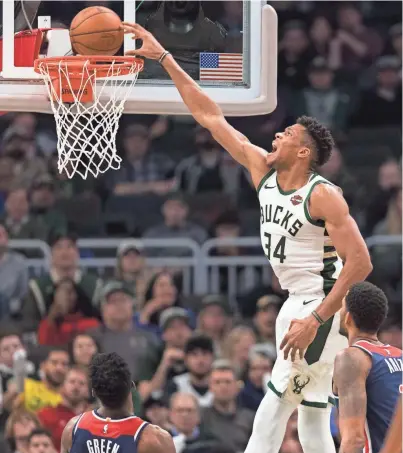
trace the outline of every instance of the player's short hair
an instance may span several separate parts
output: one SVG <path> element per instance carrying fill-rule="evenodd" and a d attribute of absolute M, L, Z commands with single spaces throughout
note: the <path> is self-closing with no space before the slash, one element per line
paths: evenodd
<path fill-rule="evenodd" d="M 381 289 L 369 282 L 363 282 L 353 284 L 345 298 L 347 311 L 350 313 L 357 328 L 361 331 L 368 333 L 377 333 L 387 316 L 388 310 L 388 301 L 385 294 Z"/>
<path fill-rule="evenodd" d="M 309 138 L 310 144 L 314 149 L 314 160 L 312 163 L 314 167 L 321 166 L 328 161 L 335 145 L 335 143 L 330 130 L 314 118 L 306 116 L 302 116 L 297 119 L 297 124 L 298 124 L 304 127 Z"/>
<path fill-rule="evenodd" d="M 101 353 L 95 355 L 92 360 L 90 366 L 90 378 L 92 388 L 96 396 L 105 407 L 112 409 L 119 409 L 125 402 L 131 390 L 132 386 L 131 374 L 127 363 L 116 353 Z"/>

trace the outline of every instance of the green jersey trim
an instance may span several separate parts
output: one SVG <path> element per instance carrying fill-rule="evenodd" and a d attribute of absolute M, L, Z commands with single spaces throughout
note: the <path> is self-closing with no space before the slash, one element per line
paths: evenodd
<path fill-rule="evenodd" d="M 311 195 L 313 190 L 317 185 L 322 184 L 326 184 L 333 185 L 333 184 L 327 181 L 323 180 L 318 180 L 320 181 L 315 181 L 312 185 L 305 199 L 304 204 L 304 212 L 307 220 L 312 224 L 316 226 L 324 228 L 323 227 L 325 226 L 325 222 L 322 220 L 314 220 L 310 215 L 308 206 Z"/>
<path fill-rule="evenodd" d="M 281 195 L 286 195 L 284 196 L 290 195 L 294 193 L 298 190 L 300 189 L 294 189 L 287 191 L 282 190 L 282 189 L 279 184 L 277 178 L 276 180 L 278 189 Z"/>
<path fill-rule="evenodd" d="M 257 190 L 256 188 L 258 195 L 263 185 L 267 180 L 275 171 L 275 169 L 271 169 L 262 179 L 257 188 Z"/>
<path fill-rule="evenodd" d="M 319 361 L 321 355 L 323 351 L 325 345 L 332 326 L 334 317 L 332 317 L 327 321 L 323 325 L 319 327 L 315 338 L 307 350 L 304 357 L 309 366 Z"/>
<path fill-rule="evenodd" d="M 277 390 L 274 386 L 271 381 L 268 384 L 267 383 L 268 387 L 274 394 L 280 398 L 282 398 L 283 394 Z"/>

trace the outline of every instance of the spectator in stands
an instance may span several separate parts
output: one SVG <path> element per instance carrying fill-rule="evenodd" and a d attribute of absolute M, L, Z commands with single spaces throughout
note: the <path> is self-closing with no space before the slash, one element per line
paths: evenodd
<path fill-rule="evenodd" d="M 296 99 L 293 97 L 290 109 L 294 111 L 294 117 L 297 118 L 305 114 L 314 117 L 331 129 L 336 132 L 345 131 L 350 112 L 350 96 L 338 88 L 334 86 L 334 74 L 325 58 L 318 56 L 309 64 L 308 73 L 309 86 L 298 93 Z"/>
<path fill-rule="evenodd" d="M 29 449 L 29 453 L 57 453 L 54 444 L 50 435 L 46 430 L 40 429 L 36 429 L 30 434 L 28 443 Z"/>
<path fill-rule="evenodd" d="M 221 445 L 227 446 L 231 448 L 235 451 L 244 451 L 252 431 L 254 413 L 244 408 L 239 407 L 237 403 L 237 398 L 241 387 L 236 374 L 230 363 L 224 360 L 220 360 L 215 363 L 211 372 L 209 388 L 213 396 L 213 407 L 205 408 L 202 413 L 202 432 L 210 434 L 219 441 Z"/>
<path fill-rule="evenodd" d="M 278 70 L 278 79 L 280 84 L 295 89 L 300 89 L 306 86 L 307 82 L 306 73 L 307 68 L 312 57 L 309 47 L 309 43 L 304 22 L 297 21 L 288 21 L 283 28 L 283 36 L 279 43 Z"/>
<path fill-rule="evenodd" d="M 95 311 L 89 299 L 79 286 L 70 278 L 63 278 L 56 283 L 54 291 L 51 297 L 51 301 L 47 315 L 40 323 L 38 333 L 38 343 L 44 345 L 63 345 L 71 341 L 76 334 L 96 327 L 100 324 L 98 320 L 94 315 Z"/>
<path fill-rule="evenodd" d="M 23 384 L 25 377 L 34 375 L 35 369 L 33 363 L 27 360 L 25 349 L 20 336 L 18 332 L 11 329 L 7 330 L 6 326 L 2 326 L 0 340 L 0 433 L 3 429 L 7 418 L 12 408 L 12 405 L 18 392 L 18 386 Z"/>
<path fill-rule="evenodd" d="M 49 174 L 44 174 L 35 180 L 30 190 L 29 199 L 30 197 L 30 210 L 33 217 L 38 219 L 47 225 L 50 238 L 67 233 L 67 221 L 65 215 L 59 210 L 55 208 L 56 196 L 55 184 L 52 178 Z"/>
<path fill-rule="evenodd" d="M 400 61 L 400 64 L 402 64 L 402 23 L 400 23 L 392 26 L 389 30 L 389 34 L 391 50 L 391 54 L 395 55 Z M 401 76 L 401 70 L 400 72 L 400 78 Z"/>
<path fill-rule="evenodd" d="M 99 304 L 99 296 L 102 285 L 102 280 L 93 275 L 82 272 L 79 267 L 79 251 L 77 245 L 77 239 L 73 234 L 56 236 L 51 243 L 51 247 L 52 255 L 50 272 L 37 279 L 30 280 L 30 291 L 24 302 L 22 310 L 22 324 L 25 330 L 36 330 L 41 319 L 48 313 L 52 300 L 49 296 L 54 293 L 56 283 L 63 279 L 68 278 L 73 279 L 75 283 L 90 301 L 96 310 Z"/>
<path fill-rule="evenodd" d="M 164 195 L 173 189 L 174 183 L 173 177 L 174 173 L 174 164 L 166 155 L 157 153 L 152 151 L 149 133 L 147 127 L 139 124 L 132 124 L 125 129 L 124 134 L 124 147 L 126 156 L 119 170 L 114 172 L 109 172 L 106 179 L 106 183 L 110 191 L 116 195 L 131 195 L 151 192 L 160 195 Z"/>
<path fill-rule="evenodd" d="M 169 196 L 165 202 L 162 211 L 164 219 L 163 223 L 150 228 L 144 233 L 144 237 L 148 239 L 159 238 L 157 239 L 186 238 L 193 240 L 201 245 L 207 238 L 207 232 L 201 227 L 193 223 L 188 220 L 189 208 L 187 203 L 181 194 L 176 193 Z M 152 256 L 184 256 L 190 253 L 189 249 L 177 246 L 176 247 L 156 248 L 152 250 Z"/>
<path fill-rule="evenodd" d="M 71 363 L 78 366 L 82 368 L 88 369 L 91 362 L 93 356 L 97 353 L 101 352 L 99 346 L 95 340 L 92 336 L 86 333 L 79 333 L 74 337 L 70 343 L 69 347 L 70 357 Z"/>
<path fill-rule="evenodd" d="M 28 269 L 25 258 L 21 255 L 8 249 L 8 234 L 4 226 L 0 224 L 0 320 L 5 320 L 17 314 L 21 307 L 22 301 L 28 290 Z"/>
<path fill-rule="evenodd" d="M 332 67 L 330 60 L 331 60 L 330 54 L 331 54 L 333 31 L 332 26 L 327 18 L 327 17 L 321 15 L 314 17 L 309 31 L 309 35 L 311 43 L 313 57 L 319 56 L 325 59 L 326 63 L 331 67 Z"/>
<path fill-rule="evenodd" d="M 143 302 L 146 289 L 146 283 L 150 277 L 151 272 L 146 266 L 146 258 L 142 250 L 138 247 L 137 242 L 132 242 L 128 241 L 121 244 L 117 251 L 117 262 L 115 274 L 115 279 L 125 283 L 132 293 L 136 298 L 136 306 L 139 307 Z"/>
<path fill-rule="evenodd" d="M 401 300 L 402 276 L 402 268 L 401 266 L 402 260 L 400 247 L 395 245 L 377 245 L 372 248 L 372 259 L 374 266 L 373 277 L 375 281 L 386 293 L 391 303 L 399 303 Z M 402 232 L 402 188 L 396 189 L 390 200 L 386 218 L 377 224 L 373 230 L 374 235 L 382 235 L 401 236 Z"/>
<path fill-rule="evenodd" d="M 197 318 L 197 330 L 213 340 L 215 350 L 217 357 L 221 354 L 223 342 L 232 324 L 232 311 L 227 300 L 224 296 L 211 294 L 204 297 L 203 296 L 201 309 Z"/>
<path fill-rule="evenodd" d="M 397 57 L 391 56 L 383 56 L 378 59 L 376 63 L 377 71 L 377 81 L 375 90 L 370 90 L 363 92 L 356 112 L 352 120 L 355 126 L 370 127 L 401 126 L 402 118 L 402 109 L 401 98 L 402 94 L 400 77 L 399 73 L 401 64 Z"/>
<path fill-rule="evenodd" d="M 143 407 L 144 415 L 144 419 L 150 423 L 158 426 L 168 431 L 170 429 L 168 405 L 167 404 L 162 397 L 157 397 L 151 396 L 144 401 Z"/>
<path fill-rule="evenodd" d="M 250 350 L 256 343 L 256 337 L 252 329 L 247 326 L 240 325 L 233 328 L 228 334 L 224 341 L 222 355 L 231 365 L 231 366 L 239 376 L 245 372 L 249 356 Z"/>
<path fill-rule="evenodd" d="M 227 155 L 223 153 L 222 149 L 212 137 L 210 132 L 202 128 L 197 128 L 195 135 L 195 142 L 197 153 L 181 161 L 176 169 L 175 177 L 177 181 L 179 189 L 188 194 L 198 194 L 208 192 L 224 192 L 229 193 L 238 192 L 240 188 L 241 178 L 245 178 L 244 173 L 241 166 L 234 166 L 232 162 L 228 161 Z"/>
<path fill-rule="evenodd" d="M 47 429 L 51 434 L 53 442 L 59 452 L 60 450 L 62 434 L 65 426 L 70 419 L 88 410 L 89 392 L 89 380 L 86 370 L 75 366 L 68 371 L 62 387 L 61 386 L 60 393 L 63 401 L 58 405 L 54 407 L 46 407 L 40 410 L 37 415 L 43 427 Z"/>
<path fill-rule="evenodd" d="M 29 453 L 29 440 L 32 432 L 40 427 L 40 423 L 34 413 L 22 409 L 18 409 L 13 411 L 8 419 L 6 424 L 5 435 L 9 445 L 11 453 Z"/>
<path fill-rule="evenodd" d="M 388 322 L 384 327 L 382 327 L 379 338 L 384 344 L 387 344 L 398 348 L 402 348 L 402 330 L 401 325 L 392 322 Z"/>
<path fill-rule="evenodd" d="M 209 439 L 200 432 L 200 407 L 197 399 L 193 394 L 177 392 L 178 393 L 173 394 L 170 400 L 169 416 L 171 424 L 170 432 L 171 432 L 175 446 L 176 453 L 182 453 L 188 446 L 199 444 Z"/>
<path fill-rule="evenodd" d="M 275 359 L 264 351 L 260 344 L 255 347 L 251 348 L 247 365 L 245 382 L 239 396 L 239 405 L 255 412 L 264 396 L 268 381 L 269 381 L 268 376 L 271 374 Z"/>
<path fill-rule="evenodd" d="M 44 407 L 51 406 L 53 407 L 59 405 L 62 401 L 60 390 L 63 384 L 69 368 L 69 356 L 66 350 L 60 347 L 50 350 L 45 360 L 41 363 L 40 370 L 41 380 L 37 380 L 30 378 L 26 378 L 24 382 L 24 390 L 22 394 L 18 395 L 15 405 L 19 406 L 23 405 L 28 410 L 36 412 Z"/>
<path fill-rule="evenodd" d="M 188 312 L 184 309 L 180 307 L 172 307 L 163 311 L 160 317 L 160 327 L 165 347 L 157 370 L 151 380 L 140 383 L 138 389 L 144 401 L 157 392 L 162 392 L 167 382 L 177 376 L 186 372 L 184 349 L 192 333 L 190 324 L 191 320 Z"/>
<path fill-rule="evenodd" d="M 173 378 L 167 385 L 165 389 L 165 394 L 166 398 L 170 398 L 174 393 L 178 392 L 191 393 L 196 397 L 201 407 L 209 407 L 212 403 L 213 395 L 209 390 L 208 381 L 214 357 L 213 344 L 210 338 L 203 335 L 195 335 L 190 338 L 185 347 L 185 362 L 188 372 Z"/>
<path fill-rule="evenodd" d="M 45 222 L 41 219 L 36 218 L 30 214 L 30 209 L 27 192 L 24 188 L 16 187 L 8 192 L 5 204 L 5 212 L 2 221 L 3 224 L 7 230 L 8 234 L 11 239 L 38 239 L 46 241 L 49 237 L 49 229 Z"/>
<path fill-rule="evenodd" d="M 163 311 L 168 308 L 179 305 L 179 298 L 178 291 L 171 274 L 164 271 L 154 275 L 149 282 L 145 294 L 145 302 L 140 312 L 135 314 L 134 322 L 141 328 L 150 330 L 156 333 L 159 333 L 160 316 Z"/>
<path fill-rule="evenodd" d="M 340 67 L 344 70 L 350 72 L 356 72 L 360 70 L 372 60 L 377 57 L 381 53 L 383 46 L 382 40 L 375 30 L 365 26 L 363 23 L 363 18 L 361 13 L 357 7 L 351 3 L 345 2 L 339 4 L 337 15 L 338 28 L 335 40 L 340 49 Z"/>
<path fill-rule="evenodd" d="M 46 164 L 44 160 L 37 155 L 37 146 L 33 134 L 22 127 L 12 126 L 7 129 L 3 136 L 2 146 L 4 155 L 11 158 L 14 162 L 14 174 L 15 176 L 14 183 L 19 186 L 28 189 L 30 188 L 34 180 L 38 178 L 41 174 L 46 173 Z"/>
<path fill-rule="evenodd" d="M 3 215 L 4 211 L 6 198 L 8 193 L 14 185 L 13 180 L 14 182 L 14 161 L 9 157 L 0 155 L 0 215 Z"/>
<path fill-rule="evenodd" d="M 395 159 L 391 158 L 387 158 L 381 165 L 378 170 L 377 184 L 374 185 L 374 192 L 370 198 L 368 205 L 366 207 L 366 227 L 367 235 L 371 234 L 375 225 L 383 219 L 386 215 L 388 208 L 389 201 L 396 189 L 401 187 L 402 183 L 402 174 L 401 167 Z"/>
<path fill-rule="evenodd" d="M 155 335 L 150 332 L 135 327 L 133 320 L 133 310 L 134 302 L 131 294 L 123 284 L 118 282 L 110 282 L 104 287 L 101 302 L 101 306 L 103 325 L 90 332 L 98 342 L 103 352 L 107 353 L 118 352 L 128 364 L 135 382 L 151 379 L 158 365 L 159 355 L 159 342 Z"/>
<path fill-rule="evenodd" d="M 256 306 L 256 313 L 253 319 L 253 323 L 257 336 L 257 342 L 265 344 L 276 345 L 275 327 L 276 321 L 281 305 L 281 298 L 274 294 L 264 296 L 258 299 Z"/>
<path fill-rule="evenodd" d="M 356 209 L 358 204 L 361 200 L 363 194 L 357 179 L 345 165 L 342 153 L 341 153 L 339 148 L 335 146 L 328 161 L 318 170 L 319 174 L 328 179 L 337 186 L 341 188 L 343 192 L 343 195 L 352 210 Z"/>
<path fill-rule="evenodd" d="M 223 25 L 227 31 L 228 36 L 233 36 L 237 37 L 242 32 L 243 28 L 243 1 L 233 1 L 231 2 L 224 2 L 223 5 L 224 11 L 222 16 L 219 20 L 219 23 Z"/>
<path fill-rule="evenodd" d="M 27 135 L 34 137 L 37 145 L 42 154 L 46 156 L 51 156 L 52 154 L 56 154 L 57 137 L 55 133 L 50 129 L 38 129 L 38 120 L 37 122 L 38 116 L 34 114 L 25 112 L 22 112 L 15 115 L 12 121 L 12 126 L 25 131 Z"/>

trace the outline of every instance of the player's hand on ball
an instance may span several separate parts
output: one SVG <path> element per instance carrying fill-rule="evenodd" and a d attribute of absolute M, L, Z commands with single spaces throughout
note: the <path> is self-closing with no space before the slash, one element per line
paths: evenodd
<path fill-rule="evenodd" d="M 133 34 L 132 39 L 141 39 L 143 43 L 141 48 L 133 50 L 126 52 L 126 55 L 142 56 L 150 59 L 157 60 L 161 57 L 165 50 L 152 34 L 139 25 L 134 23 L 123 22 L 124 30 L 125 34 Z"/>
<path fill-rule="evenodd" d="M 285 336 L 279 348 L 284 351 L 284 358 L 287 359 L 289 355 L 293 362 L 298 358 L 302 359 L 306 350 L 316 336 L 318 325 L 314 319 L 311 316 L 303 319 L 295 319 L 291 321 L 288 333 Z"/>

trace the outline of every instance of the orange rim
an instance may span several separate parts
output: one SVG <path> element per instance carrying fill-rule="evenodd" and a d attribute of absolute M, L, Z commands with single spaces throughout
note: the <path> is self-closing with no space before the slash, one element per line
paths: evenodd
<path fill-rule="evenodd" d="M 118 74 L 123 76 L 129 74 L 135 64 L 137 72 L 142 72 L 144 65 L 144 61 L 139 58 L 127 56 L 97 56 L 83 56 L 55 57 L 43 58 L 35 60 L 34 67 L 35 72 L 41 73 L 40 66 L 45 65 L 49 74 L 52 78 L 59 76 L 60 66 L 60 62 L 64 63 L 64 68 L 67 68 L 69 75 L 75 76 L 82 75 L 83 69 L 84 67 L 90 72 L 96 71 L 98 77 L 112 77 L 118 75 L 110 70 L 112 64 L 115 64 Z"/>

